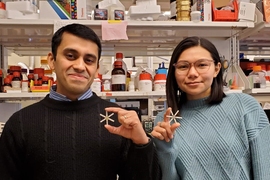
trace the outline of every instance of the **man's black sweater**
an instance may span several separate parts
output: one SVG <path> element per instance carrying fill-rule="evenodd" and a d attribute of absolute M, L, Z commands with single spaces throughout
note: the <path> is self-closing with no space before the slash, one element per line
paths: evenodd
<path fill-rule="evenodd" d="M 53 100 L 47 95 L 44 99 L 17 112 L 12 115 L 6 124 L 0 140 L 0 180 L 7 180 L 11 179 L 36 180 L 115 180 L 118 173 L 120 179 L 129 180 L 133 179 L 138 180 L 160 179 L 160 171 L 154 146 L 152 140 L 148 145 L 141 147 L 137 146 L 127 139 L 120 136 L 109 133 L 104 126 L 105 122 L 99 123 L 104 118 L 99 115 L 105 113 L 105 107 L 117 107 L 117 105 L 97 97 L 94 93 L 92 97 L 85 100 L 68 102 Z M 116 122 L 109 122 L 111 126 L 120 126 L 116 114 L 111 117 Z"/>

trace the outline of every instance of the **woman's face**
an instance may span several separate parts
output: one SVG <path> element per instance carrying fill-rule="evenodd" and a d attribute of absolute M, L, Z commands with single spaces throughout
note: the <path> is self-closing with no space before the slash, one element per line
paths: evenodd
<path fill-rule="evenodd" d="M 205 49 L 200 46 L 196 46 L 185 50 L 179 57 L 177 63 L 175 63 L 175 75 L 177 83 L 179 88 L 186 93 L 188 100 L 192 100 L 204 98 L 209 96 L 211 92 L 211 85 L 214 77 L 216 77 L 220 70 L 221 65 L 219 62 L 215 67 L 214 61 L 209 52 Z"/>

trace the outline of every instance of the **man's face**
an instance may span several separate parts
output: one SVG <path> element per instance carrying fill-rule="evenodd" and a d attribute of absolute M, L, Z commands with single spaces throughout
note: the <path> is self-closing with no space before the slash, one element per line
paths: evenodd
<path fill-rule="evenodd" d="M 66 96 L 71 100 L 75 100 L 90 88 L 91 85 L 98 72 L 98 46 L 94 42 L 87 40 L 81 38 L 71 34 L 65 32 L 62 37 L 62 41 L 57 50 L 56 59 L 54 60 L 53 56 L 50 52 L 48 56 L 48 61 L 51 69 L 54 69 L 57 76 L 57 92 Z"/>

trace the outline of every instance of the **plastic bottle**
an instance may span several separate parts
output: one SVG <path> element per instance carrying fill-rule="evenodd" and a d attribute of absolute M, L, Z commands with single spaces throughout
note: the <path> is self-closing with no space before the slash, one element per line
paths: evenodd
<path fill-rule="evenodd" d="M 124 69 L 122 67 L 122 61 L 115 61 L 114 64 L 114 68 L 111 73 L 112 77 L 112 91 L 126 91 L 126 77 Z"/>
<path fill-rule="evenodd" d="M 98 76 L 97 78 L 95 78 L 91 86 L 91 90 L 96 93 L 102 92 L 101 91 L 101 80 Z"/>
<path fill-rule="evenodd" d="M 108 92 L 111 91 L 111 75 L 102 75 L 102 90 L 100 91 L 104 92 Z"/>
<path fill-rule="evenodd" d="M 159 63 L 159 68 L 157 69 L 156 74 L 166 74 L 167 76 L 167 68 L 166 70 L 165 65 L 163 61 L 160 65 Z"/>
<path fill-rule="evenodd" d="M 152 79 L 151 74 L 144 72 L 142 72 L 139 76 L 139 82 L 138 87 L 139 91 L 144 91 L 148 92 L 152 91 Z"/>
<path fill-rule="evenodd" d="M 166 74 L 156 74 L 154 78 L 154 91 L 165 91 L 166 89 Z"/>
<path fill-rule="evenodd" d="M 21 72 L 22 76 L 21 85 L 22 92 L 29 92 L 29 88 L 28 83 L 29 85 L 28 80 L 27 73 L 27 69 L 22 69 Z"/>
<path fill-rule="evenodd" d="M 128 91 L 133 92 L 135 91 L 135 88 L 134 81 L 131 81 L 129 82 Z"/>
<path fill-rule="evenodd" d="M 249 79 L 253 88 L 266 88 L 266 84 L 265 73 L 261 70 L 261 66 L 255 66 L 254 65 L 253 70 L 249 75 Z"/>

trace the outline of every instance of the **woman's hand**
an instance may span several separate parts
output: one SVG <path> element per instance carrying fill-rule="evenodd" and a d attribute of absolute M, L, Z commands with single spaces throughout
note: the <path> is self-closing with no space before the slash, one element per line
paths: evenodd
<path fill-rule="evenodd" d="M 107 110 L 105 111 L 116 113 L 118 114 L 118 120 L 121 124 L 121 126 L 117 127 L 116 127 L 109 125 L 105 125 L 105 128 L 110 132 L 114 134 L 116 134 L 132 140 L 133 142 L 134 143 L 138 145 L 143 145 L 148 143 L 149 141 L 149 139 L 146 134 L 141 123 L 137 114 L 135 111 L 122 109 L 122 108 L 113 107 L 109 107 L 104 109 Z"/>
<path fill-rule="evenodd" d="M 172 124 L 171 126 L 170 122 L 170 118 L 166 116 L 170 116 L 171 110 L 171 108 L 168 108 L 165 113 L 164 116 L 164 118 L 162 122 L 158 122 L 157 127 L 156 125 L 151 133 L 152 136 L 156 138 L 162 140 L 166 140 L 164 141 L 169 142 L 173 137 L 175 131 L 180 125 L 181 124 L 177 122 Z"/>

